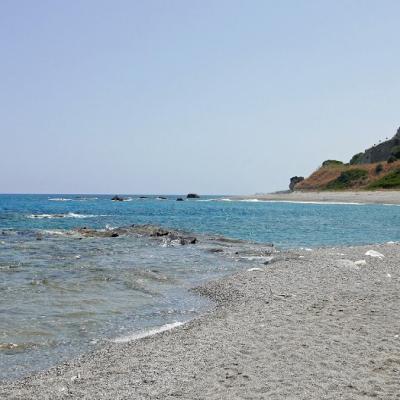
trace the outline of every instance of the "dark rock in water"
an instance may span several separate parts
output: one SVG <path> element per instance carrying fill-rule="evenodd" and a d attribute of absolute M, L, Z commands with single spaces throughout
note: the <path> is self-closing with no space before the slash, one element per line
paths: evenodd
<path fill-rule="evenodd" d="M 212 248 L 207 250 L 209 251 L 207 252 L 214 253 L 222 253 L 224 250 L 220 248 Z"/>
<path fill-rule="evenodd" d="M 197 243 L 197 239 L 194 237 L 182 237 L 179 239 L 179 243 L 182 245 L 192 244 L 196 244 Z"/>
<path fill-rule="evenodd" d="M 294 191 L 296 185 L 305 179 L 304 178 L 304 177 L 299 176 L 295 176 L 291 178 L 290 177 L 290 182 L 289 187 L 290 191 Z"/>
<path fill-rule="evenodd" d="M 172 241 L 179 242 L 179 244 L 183 245 L 190 244 L 194 244 L 197 242 L 197 238 L 188 236 L 189 237 L 183 236 L 174 232 L 172 232 L 168 235 L 168 239 L 172 242 Z"/>
<path fill-rule="evenodd" d="M 187 198 L 190 199 L 197 199 L 201 197 L 197 194 L 193 193 L 189 193 L 188 195 L 187 193 Z"/>
<path fill-rule="evenodd" d="M 138 234 L 144 236 L 156 237 L 160 237 L 168 235 L 171 232 L 168 230 L 158 226 L 150 225 L 144 224 L 146 225 L 133 225 L 129 228 L 128 229 L 129 233 L 131 233 Z M 122 229 L 124 228 L 120 228 L 118 229 Z"/>
<path fill-rule="evenodd" d="M 141 196 L 138 198 L 142 199 L 146 199 L 149 197 L 145 196 Z"/>
<path fill-rule="evenodd" d="M 184 201 L 183 198 L 177 198 L 176 201 Z"/>
<path fill-rule="evenodd" d="M 124 198 L 121 197 L 117 195 L 116 195 L 110 200 L 115 201 L 124 201 Z"/>
<path fill-rule="evenodd" d="M 85 237 L 112 237 L 112 235 L 116 233 L 114 230 L 98 230 L 85 227 L 75 229 L 75 233 L 76 232 Z"/>
<path fill-rule="evenodd" d="M 162 196 L 158 196 L 157 199 L 163 200 L 167 200 L 167 198 Z"/>
<path fill-rule="evenodd" d="M 188 236 L 179 231 L 165 229 L 161 227 L 150 225 L 134 225 L 127 227 L 122 227 L 110 230 L 85 228 L 79 228 L 74 231 L 85 237 L 116 237 L 124 235 L 127 236 L 143 236 L 158 239 L 162 239 L 168 242 L 174 242 L 183 245 L 197 243 L 197 238 L 193 236 Z"/>

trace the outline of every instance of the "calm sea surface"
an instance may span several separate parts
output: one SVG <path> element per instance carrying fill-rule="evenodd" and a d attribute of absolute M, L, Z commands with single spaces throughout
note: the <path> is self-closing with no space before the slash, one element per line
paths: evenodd
<path fill-rule="evenodd" d="M 113 202 L 111 196 L 41 195 L 0 195 L 0 379 L 15 378 L 46 367 L 99 345 L 106 340 L 112 340 L 153 327 L 189 320 L 212 305 L 190 292 L 190 288 L 206 280 L 263 263 L 268 257 L 268 243 L 272 243 L 278 248 L 308 247 L 376 243 L 400 240 L 400 207 L 387 205 L 308 204 L 278 202 L 228 201 L 222 197 L 203 197 L 199 200 L 176 202 L 177 195 L 158 200 L 156 195 L 141 199 L 136 196 L 123 196 L 129 201 Z M 199 236 L 198 244 L 184 246 L 164 240 L 130 235 L 117 237 L 81 237 L 73 230 L 84 227 L 108 231 L 133 224 L 152 224 L 187 231 Z M 246 244 L 216 240 L 215 236 L 246 240 Z"/>

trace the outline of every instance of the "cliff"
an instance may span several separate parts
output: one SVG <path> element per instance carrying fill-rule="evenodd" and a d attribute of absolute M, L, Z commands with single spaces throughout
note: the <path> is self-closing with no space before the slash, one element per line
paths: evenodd
<path fill-rule="evenodd" d="M 350 160 L 350 164 L 364 164 L 375 163 L 384 161 L 388 161 L 391 157 L 400 158 L 400 128 L 399 128 L 393 138 L 383 142 L 368 149 L 363 153 L 358 153 Z"/>
<path fill-rule="evenodd" d="M 368 190 L 381 189 L 400 189 L 400 127 L 392 138 L 353 156 L 349 163 L 345 164 L 339 161 L 333 160 L 324 161 L 321 167 L 307 178 L 302 180 L 291 178 L 290 190 L 316 191 L 325 190 L 360 190 L 364 189 Z"/>

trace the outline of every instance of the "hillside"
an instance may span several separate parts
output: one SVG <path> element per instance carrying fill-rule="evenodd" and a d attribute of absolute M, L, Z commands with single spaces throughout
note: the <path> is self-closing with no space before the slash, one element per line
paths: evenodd
<path fill-rule="evenodd" d="M 400 160 L 390 163 L 376 163 L 355 165 L 345 164 L 330 164 L 323 166 L 304 180 L 295 185 L 295 190 L 312 190 L 316 191 L 323 190 L 359 190 L 364 189 L 368 190 L 381 189 L 400 189 Z"/>
<path fill-rule="evenodd" d="M 292 177 L 289 188 L 292 190 L 314 191 L 325 190 L 337 191 L 338 190 L 359 190 L 363 189 L 367 190 L 384 189 L 400 189 L 400 127 L 393 137 L 353 156 L 347 165 L 340 161 L 332 160 L 324 161 L 321 167 L 307 178 L 299 177 Z"/>

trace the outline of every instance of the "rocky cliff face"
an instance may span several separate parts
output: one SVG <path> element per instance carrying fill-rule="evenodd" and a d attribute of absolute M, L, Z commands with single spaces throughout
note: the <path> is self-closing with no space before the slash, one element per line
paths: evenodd
<path fill-rule="evenodd" d="M 363 153 L 359 153 L 359 157 L 356 158 L 352 164 L 367 164 L 379 162 L 386 161 L 393 155 L 394 149 L 395 147 L 400 145 L 400 128 L 399 128 L 393 138 L 370 148 Z"/>

